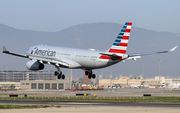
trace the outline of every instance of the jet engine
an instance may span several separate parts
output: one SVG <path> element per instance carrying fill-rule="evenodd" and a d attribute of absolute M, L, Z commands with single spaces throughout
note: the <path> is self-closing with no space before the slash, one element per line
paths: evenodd
<path fill-rule="evenodd" d="M 41 70 L 44 69 L 44 64 L 41 63 L 37 61 L 34 62 L 30 60 L 30 62 L 29 60 L 26 64 L 27 69 L 37 71 L 37 70 Z"/>

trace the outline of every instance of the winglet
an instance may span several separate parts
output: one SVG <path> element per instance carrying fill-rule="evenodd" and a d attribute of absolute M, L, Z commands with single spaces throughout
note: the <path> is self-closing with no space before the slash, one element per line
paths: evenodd
<path fill-rule="evenodd" d="M 3 51 L 7 51 L 4 45 L 3 47 Z"/>
<path fill-rule="evenodd" d="M 5 46 L 3 46 L 3 52 L 7 52 L 7 50 Z"/>
<path fill-rule="evenodd" d="M 178 47 L 176 46 L 170 50 L 168 51 L 173 51 Z"/>

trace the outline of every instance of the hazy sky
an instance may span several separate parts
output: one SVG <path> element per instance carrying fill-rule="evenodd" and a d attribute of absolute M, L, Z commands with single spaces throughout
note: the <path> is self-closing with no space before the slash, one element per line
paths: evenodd
<path fill-rule="evenodd" d="M 124 24 L 125 22 L 129 21 L 133 22 L 133 27 L 143 28 L 145 29 L 159 31 L 165 31 L 175 33 L 180 33 L 180 0 L 0 0 L 0 24 L 2 24 L 19 29 L 31 30 L 42 31 L 50 31 L 54 32 L 62 30 L 79 24 L 96 23 L 103 22 Z M 7 56 L 6 60 L 8 62 L 5 64 L 1 64 L 1 70 L 6 69 L 7 63 L 10 70 L 18 69 L 22 67 L 22 69 L 26 68 L 24 65 L 27 62 L 21 58 L 15 62 L 19 64 L 19 60 L 24 63 L 18 67 L 7 59 L 13 58 L 12 56 L 8 56 L 3 54 L 3 58 Z M 0 47 L 2 48 L 3 45 L 5 45 L 12 50 L 11 48 L 16 47 L 12 44 L 12 40 L 8 42 L 3 42 L 3 37 L 0 37 Z M 21 44 L 19 44 L 15 51 L 22 53 L 26 51 L 21 51 L 17 48 L 21 46 Z M 145 63 L 148 58 L 147 56 L 146 59 L 139 60 L 146 65 L 149 65 Z M 52 69 L 57 70 L 53 66 L 49 66 L 45 65 L 49 68 L 47 69 Z M 178 74 L 173 75 L 179 76 L 179 69 L 176 68 L 178 71 L 174 71 Z M 110 67 L 105 69 L 109 71 L 114 68 Z M 153 71 L 158 74 L 158 70 Z M 102 73 L 102 70 L 99 70 L 99 73 Z M 139 62 L 140 66 L 139 67 L 143 66 Z M 97 70 L 94 72 L 98 74 Z M 156 61 L 157 65 L 158 66 L 157 59 Z M 149 69 L 146 66 L 145 69 Z M 83 71 L 79 71 L 83 74 Z M 178 56 L 173 55 L 177 58 Z M 23 48 L 28 48 L 27 46 Z M 139 73 L 141 73 L 141 69 L 140 70 Z M 66 72 L 69 73 L 69 70 Z M 10 59 L 14 61 L 16 60 Z"/>
<path fill-rule="evenodd" d="M 126 1 L 118 0 L 0 0 L 0 23 L 19 29 L 35 30 L 42 31 L 59 31 L 66 28 L 76 25 L 88 23 L 107 22 L 111 22 L 116 23 L 123 24 L 127 21 L 132 21 L 134 26 L 147 29 L 159 31 L 166 31 L 174 33 L 180 33 L 180 27 L 179 29 L 180 24 L 179 20 L 180 20 L 180 0 L 124 0 Z"/>

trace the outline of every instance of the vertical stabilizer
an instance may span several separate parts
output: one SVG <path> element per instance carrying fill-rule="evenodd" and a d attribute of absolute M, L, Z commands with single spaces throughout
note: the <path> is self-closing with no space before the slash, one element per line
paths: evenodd
<path fill-rule="evenodd" d="M 121 30 L 115 41 L 111 47 L 111 48 L 107 51 L 111 53 L 126 54 L 127 47 L 129 39 L 131 29 L 132 25 L 132 22 L 126 22 L 122 29 Z"/>

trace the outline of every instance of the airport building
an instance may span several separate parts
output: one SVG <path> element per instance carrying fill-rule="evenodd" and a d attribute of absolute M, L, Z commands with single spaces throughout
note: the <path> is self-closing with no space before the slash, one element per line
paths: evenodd
<path fill-rule="evenodd" d="M 30 80 L 28 81 L 37 80 L 56 80 L 56 77 L 54 76 L 54 72 L 50 71 L 7 71 L 1 70 L 0 73 L 0 82 L 19 82 L 25 80 Z"/>
<path fill-rule="evenodd" d="M 118 85 L 125 86 L 136 85 L 140 85 L 142 83 L 143 79 L 143 77 L 122 77 L 118 79 L 103 79 L 99 80 L 99 85 L 111 85 L 109 86 Z"/>
<path fill-rule="evenodd" d="M 69 88 L 71 89 L 71 83 L 70 79 L 61 80 L 57 80 L 56 76 L 54 76 L 54 72 L 50 71 L 0 71 L 0 88 L 3 89 L 12 89 L 10 88 L 14 87 L 14 89 L 34 90 L 63 90 Z"/>
<path fill-rule="evenodd" d="M 99 81 L 99 85 L 105 85 L 110 86 L 119 85 L 123 86 L 127 87 L 125 86 L 138 85 L 142 85 L 155 86 L 159 87 L 160 86 L 164 86 L 166 88 L 180 88 L 180 79 L 172 79 L 174 78 L 169 79 L 165 79 L 165 77 L 163 76 L 155 76 L 155 78 L 143 79 L 143 77 L 122 77 L 122 76 L 118 79 L 100 79 Z"/>
<path fill-rule="evenodd" d="M 0 82 L 0 88 L 3 89 L 11 89 L 11 87 L 13 88 L 14 87 L 14 89 L 20 89 L 20 82 Z M 13 86 L 13 87 L 12 87 L 12 86 Z"/>
<path fill-rule="evenodd" d="M 180 88 L 180 79 L 166 79 L 165 82 L 165 84 L 164 84 L 166 88 Z"/>
<path fill-rule="evenodd" d="M 143 77 L 122 77 L 118 79 L 103 79 L 99 80 L 99 85 L 111 85 L 109 86 L 118 85 L 116 84 L 123 86 L 139 85 L 143 85 L 141 84 L 152 86 L 160 86 L 164 84 L 165 82 L 165 77 L 161 77 L 160 79 L 157 77 L 154 78 L 156 79 L 143 79 Z"/>
<path fill-rule="evenodd" d="M 37 90 L 46 90 L 50 89 L 55 90 L 60 90 L 70 88 L 71 90 L 71 86 L 72 82 L 70 78 L 68 80 L 67 78 L 64 80 L 57 80 L 56 76 L 54 76 L 54 72 L 50 71 L 0 71 L 0 88 L 3 89 L 9 89 L 15 86 L 15 89 Z M 112 76 L 111 75 L 110 79 L 102 79 L 103 77 L 102 75 L 100 79 L 99 80 L 99 85 L 105 85 L 110 86 L 117 85 L 126 86 L 137 85 L 141 85 L 143 82 L 143 85 L 156 86 L 163 86 L 166 88 L 180 88 L 180 79 L 174 79 L 170 78 L 166 79 L 165 78 L 164 76 L 155 76 L 155 78 L 149 79 L 143 79 L 143 77 L 132 77 L 134 76 L 127 77 L 123 77 L 121 74 L 118 79 L 117 76 L 114 80 Z M 87 76 L 86 75 L 83 82 L 87 84 L 91 84 L 91 80 L 87 78 Z"/>
<path fill-rule="evenodd" d="M 52 81 L 40 80 L 37 80 L 33 81 L 21 81 L 20 84 L 20 88 L 26 90 L 63 90 L 68 88 L 71 89 L 71 83 L 72 83 L 71 81 L 59 80 Z"/>

